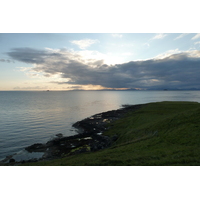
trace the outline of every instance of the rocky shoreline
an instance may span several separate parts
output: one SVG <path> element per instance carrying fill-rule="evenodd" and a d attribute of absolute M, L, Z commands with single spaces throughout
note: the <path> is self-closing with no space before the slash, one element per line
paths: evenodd
<path fill-rule="evenodd" d="M 73 136 L 64 137 L 61 133 L 57 134 L 53 139 L 44 144 L 38 143 L 32 145 L 25 148 L 26 151 L 30 153 L 34 153 L 38 152 L 43 153 L 42 157 L 38 159 L 35 158 L 33 159 L 17 161 L 11 156 L 7 156 L 1 163 L 7 163 L 10 165 L 16 165 L 27 162 L 36 162 L 40 160 L 48 160 L 53 159 L 60 158 L 81 153 L 86 152 L 92 152 L 96 151 L 110 147 L 113 142 L 117 140 L 118 136 L 116 135 L 109 137 L 101 134 L 109 128 L 109 124 L 123 117 L 127 112 L 132 111 L 139 109 L 143 105 L 124 105 L 123 108 L 117 110 L 113 110 L 97 114 L 77 122 L 73 124 L 73 127 L 77 129 L 78 134 Z"/>

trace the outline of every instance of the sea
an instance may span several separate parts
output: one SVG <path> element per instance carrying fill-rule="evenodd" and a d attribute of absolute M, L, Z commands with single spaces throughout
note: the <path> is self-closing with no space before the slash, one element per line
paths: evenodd
<path fill-rule="evenodd" d="M 27 157 L 27 153 L 24 148 L 35 143 L 45 143 L 56 136 L 56 134 L 61 133 L 65 136 L 69 136 L 77 134 L 77 130 L 72 127 L 73 123 L 98 113 L 121 108 L 125 104 L 133 105 L 153 102 L 170 101 L 185 101 L 200 102 L 200 91 L 0 91 L 0 160 L 3 160 L 6 156 L 15 155 L 15 158 L 21 159 L 22 155 L 28 158 L 37 158 L 41 157 L 41 153 L 36 153 L 33 155 Z"/>

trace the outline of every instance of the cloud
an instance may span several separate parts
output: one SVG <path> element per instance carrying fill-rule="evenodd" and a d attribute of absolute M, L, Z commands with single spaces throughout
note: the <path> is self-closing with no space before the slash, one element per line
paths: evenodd
<path fill-rule="evenodd" d="M 14 48 L 13 51 L 7 53 L 12 59 L 27 63 L 32 63 L 39 64 L 44 62 L 45 58 L 45 57 L 49 56 L 47 57 L 55 56 L 56 53 L 49 54 L 49 52 L 44 50 L 38 50 L 30 48 Z"/>
<path fill-rule="evenodd" d="M 30 87 L 32 86 L 28 87 L 21 87 L 17 86 L 12 89 L 17 90 L 45 90 L 49 88 L 46 86 L 47 87 L 35 86 Z"/>
<path fill-rule="evenodd" d="M 150 44 L 149 43 L 145 43 L 142 45 L 148 48 L 150 47 Z"/>
<path fill-rule="evenodd" d="M 158 39 L 162 39 L 167 36 L 167 34 L 159 33 L 160 34 L 156 34 L 153 38 L 150 39 L 153 40 Z"/>
<path fill-rule="evenodd" d="M 200 41 L 194 43 L 195 45 L 200 44 Z"/>
<path fill-rule="evenodd" d="M 59 81 L 54 80 L 54 84 L 61 84 L 81 86 L 89 86 L 87 85 L 99 86 L 102 88 L 132 88 L 155 89 L 187 89 L 196 88 L 200 89 L 199 72 L 200 74 L 200 51 L 196 50 L 181 52 L 177 49 L 169 51 L 161 55 L 151 59 L 146 60 L 134 61 L 120 64 L 110 65 L 105 64 L 104 60 L 86 59 L 75 52 L 71 52 L 65 49 L 55 50 L 41 50 L 23 48 L 19 49 L 14 49 L 7 53 L 11 58 L 20 61 L 34 64 L 34 66 L 30 69 L 36 73 L 41 73 L 48 78 L 57 75 L 60 77 Z"/>
<path fill-rule="evenodd" d="M 156 56 L 155 59 L 162 59 L 170 56 L 171 55 L 176 54 L 181 52 L 178 48 L 177 49 L 169 50 L 163 53 Z"/>
<path fill-rule="evenodd" d="M 200 33 L 196 34 L 193 38 L 192 36 L 192 40 L 194 40 L 200 38 Z"/>
<path fill-rule="evenodd" d="M 183 33 L 181 34 L 177 37 L 173 40 L 175 40 L 180 39 L 189 34 L 190 33 Z"/>
<path fill-rule="evenodd" d="M 115 33 L 110 35 L 112 35 L 112 37 L 118 38 L 122 38 L 123 36 L 124 35 L 120 34 Z"/>
<path fill-rule="evenodd" d="M 75 40 L 71 41 L 71 43 L 76 45 L 81 49 L 85 49 L 95 43 L 98 43 L 100 41 L 96 40 L 89 39 L 86 39 L 82 40 Z"/>
<path fill-rule="evenodd" d="M 0 59 L 0 62 L 8 62 L 6 63 L 14 62 L 8 59 Z"/>

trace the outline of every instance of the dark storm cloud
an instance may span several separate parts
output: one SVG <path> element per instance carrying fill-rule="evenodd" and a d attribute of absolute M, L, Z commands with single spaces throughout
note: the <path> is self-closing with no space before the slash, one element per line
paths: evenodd
<path fill-rule="evenodd" d="M 38 50 L 30 48 L 15 48 L 11 50 L 13 51 L 7 53 L 12 59 L 23 62 L 28 63 L 37 64 L 41 64 L 45 62 L 46 58 L 52 57 L 55 56 L 59 56 L 59 55 L 55 53 L 51 53 L 47 51 L 43 50 Z"/>
<path fill-rule="evenodd" d="M 107 65 L 103 63 L 103 60 L 85 60 L 80 55 L 64 50 L 51 51 L 45 50 L 41 51 L 28 48 L 22 48 L 18 49 L 15 49 L 7 54 L 12 58 L 23 62 L 37 64 L 32 70 L 39 72 L 43 72 L 48 77 L 53 75 L 59 73 L 64 81 L 57 84 L 90 85 L 88 84 L 99 85 L 109 88 L 134 88 L 157 89 L 181 89 L 200 88 L 199 74 L 200 72 L 200 51 L 191 51 L 170 55 L 168 57 L 138 61 L 132 61 L 127 63 L 112 65 Z M 67 83 L 64 78 L 69 78 Z"/>

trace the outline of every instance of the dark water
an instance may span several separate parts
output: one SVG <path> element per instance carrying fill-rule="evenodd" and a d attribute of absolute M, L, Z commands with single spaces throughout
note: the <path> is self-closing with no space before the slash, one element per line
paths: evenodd
<path fill-rule="evenodd" d="M 195 101 L 200 102 L 200 91 L 71 91 L 63 92 L 59 91 L 41 92 L 8 92 L 2 91 L 0 94 L 0 160 L 6 156 L 17 152 L 21 150 L 25 147 L 34 143 L 42 143 L 47 141 L 58 133 L 61 133 L 65 136 L 73 135 L 77 132 L 72 128 L 72 124 L 77 121 L 98 113 L 114 109 L 120 108 L 122 104 L 137 104 L 161 101 Z"/>

